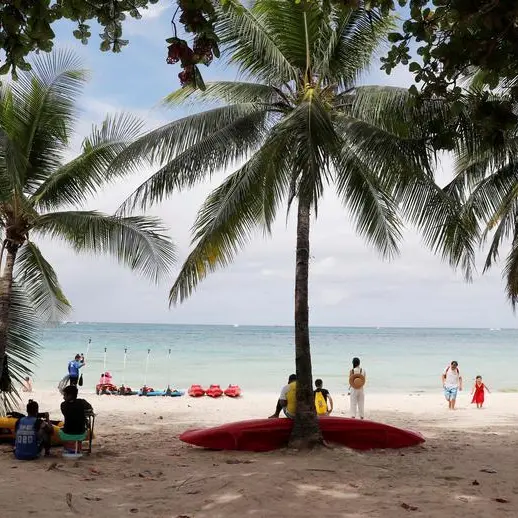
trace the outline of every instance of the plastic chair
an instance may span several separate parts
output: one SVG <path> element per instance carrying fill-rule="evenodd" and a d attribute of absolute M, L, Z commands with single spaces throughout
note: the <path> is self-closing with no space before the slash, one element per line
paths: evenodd
<path fill-rule="evenodd" d="M 76 435 L 67 435 L 61 429 L 59 433 L 63 443 L 63 457 L 70 458 L 79 458 L 83 456 L 83 453 L 90 454 L 92 450 L 92 446 L 95 421 L 95 415 L 92 411 L 85 414 L 87 429 L 84 434 Z M 83 449 L 83 444 L 88 437 L 88 443 L 87 447 Z"/>

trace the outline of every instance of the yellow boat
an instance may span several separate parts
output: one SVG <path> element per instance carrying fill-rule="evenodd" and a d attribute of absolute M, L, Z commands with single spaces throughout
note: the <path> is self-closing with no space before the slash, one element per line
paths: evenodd
<path fill-rule="evenodd" d="M 0 417 L 0 442 L 14 442 L 15 438 L 15 425 L 18 419 L 17 417 Z M 52 436 L 51 441 L 52 446 L 58 446 L 64 444 L 60 437 L 59 431 L 64 425 L 63 421 L 50 420 L 53 427 L 53 432 Z M 90 431 L 88 431 L 88 435 L 86 440 L 89 440 Z"/>

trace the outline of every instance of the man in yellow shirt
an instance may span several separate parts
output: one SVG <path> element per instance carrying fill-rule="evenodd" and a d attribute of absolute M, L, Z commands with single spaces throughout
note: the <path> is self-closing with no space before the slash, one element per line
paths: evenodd
<path fill-rule="evenodd" d="M 287 406 L 287 395 L 290 390 L 290 386 L 292 382 L 296 381 L 297 377 L 296 374 L 291 374 L 288 379 L 288 384 L 282 387 L 278 401 L 276 407 L 275 413 L 268 418 L 279 418 L 281 412 L 283 408 Z"/>
<path fill-rule="evenodd" d="M 283 411 L 286 417 L 293 419 L 295 416 L 297 407 L 296 392 L 297 383 L 296 379 L 289 383 L 287 392 L 286 393 L 285 400 L 281 400 Z"/>

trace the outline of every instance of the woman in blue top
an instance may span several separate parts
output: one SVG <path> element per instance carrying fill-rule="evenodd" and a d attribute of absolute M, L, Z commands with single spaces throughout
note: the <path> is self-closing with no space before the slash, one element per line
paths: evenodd
<path fill-rule="evenodd" d="M 83 355 L 76 354 L 75 358 L 68 363 L 68 369 L 69 379 L 70 385 L 77 386 L 79 378 L 79 369 L 85 365 L 85 360 Z"/>

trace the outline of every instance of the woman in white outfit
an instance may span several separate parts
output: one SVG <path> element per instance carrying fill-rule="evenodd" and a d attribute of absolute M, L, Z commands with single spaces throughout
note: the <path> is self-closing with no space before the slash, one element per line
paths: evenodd
<path fill-rule="evenodd" d="M 366 371 L 360 367 L 360 359 L 355 357 L 352 362 L 353 367 L 350 372 L 349 379 L 350 388 L 349 388 L 351 417 L 355 419 L 358 413 L 360 419 L 364 419 L 364 387 L 366 380 Z"/>

